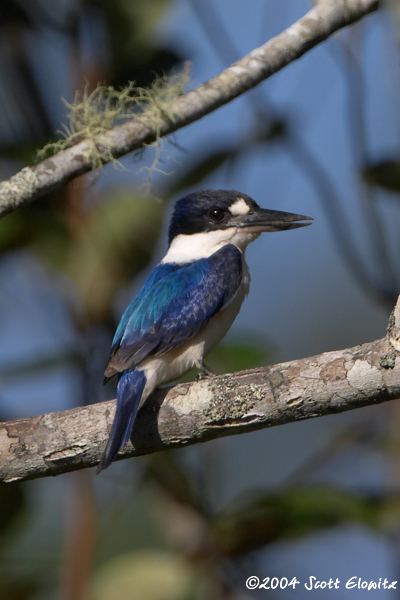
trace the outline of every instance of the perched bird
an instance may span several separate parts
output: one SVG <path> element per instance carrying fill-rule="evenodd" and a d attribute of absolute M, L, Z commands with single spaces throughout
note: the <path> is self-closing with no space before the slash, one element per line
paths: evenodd
<path fill-rule="evenodd" d="M 98 467 L 97 473 L 109 466 L 129 440 L 135 418 L 139 409 L 154 389 L 162 384 L 177 379 L 195 366 L 206 375 L 215 375 L 203 362 L 204 358 L 226 334 L 236 317 L 249 290 L 250 277 L 244 257 L 245 248 L 263 232 L 271 232 L 297 228 L 309 225 L 310 217 L 285 212 L 263 209 L 250 197 L 237 191 L 203 190 L 191 194 L 177 201 L 170 221 L 168 250 L 161 262 L 148 277 L 138 294 L 126 309 L 115 333 L 108 364 L 105 373 L 105 382 L 118 373 L 116 413 L 107 445 Z"/>

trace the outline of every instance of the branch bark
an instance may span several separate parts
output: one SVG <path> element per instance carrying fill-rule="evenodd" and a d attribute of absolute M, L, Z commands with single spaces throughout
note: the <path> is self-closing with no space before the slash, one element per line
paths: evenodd
<path fill-rule="evenodd" d="M 344 350 L 324 353 L 313 357 L 242 372 L 213 377 L 196 382 L 156 391 L 139 412 L 131 438 L 132 442 L 120 456 L 126 458 L 211 440 L 219 437 L 243 433 L 296 421 L 337 413 L 400 398 L 400 296 L 390 319 L 387 335 L 382 339 Z M 12 482 L 59 474 L 96 465 L 104 449 L 115 411 L 115 400 L 102 403 L 0 424 L 0 482 Z"/>
<path fill-rule="evenodd" d="M 116 158 L 154 142 L 158 136 L 165 136 L 197 120 L 249 90 L 295 60 L 340 29 L 357 21 L 379 7 L 379 0 L 319 0 L 313 8 L 302 18 L 283 32 L 230 66 L 212 79 L 172 101 L 163 117 L 156 119 L 150 114 L 139 121 L 131 120 L 112 129 L 108 133 L 97 138 L 97 147 L 105 148 L 110 155 Z M 12 211 L 57 188 L 78 176 L 92 169 L 92 145 L 87 139 L 31 167 L 26 167 L 10 179 L 0 184 L 0 216 Z"/>

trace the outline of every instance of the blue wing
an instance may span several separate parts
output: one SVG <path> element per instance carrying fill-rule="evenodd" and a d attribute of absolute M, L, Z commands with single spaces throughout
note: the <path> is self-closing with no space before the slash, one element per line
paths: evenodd
<path fill-rule="evenodd" d="M 194 336 L 220 310 L 229 304 L 235 297 L 242 279 L 242 266 L 241 253 L 235 245 L 227 245 L 208 257 L 183 265 L 167 263 L 158 265 L 146 281 L 138 294 L 125 311 L 114 337 L 109 361 L 105 374 L 106 378 L 126 369 L 134 367 L 148 355 L 158 355 L 173 349 Z"/>

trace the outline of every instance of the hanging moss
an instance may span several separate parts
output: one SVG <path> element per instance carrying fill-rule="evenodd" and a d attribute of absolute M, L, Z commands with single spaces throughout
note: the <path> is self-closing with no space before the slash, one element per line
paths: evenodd
<path fill-rule="evenodd" d="M 38 159 L 42 160 L 84 140 L 90 141 L 92 147 L 91 154 L 92 168 L 96 169 L 108 162 L 118 163 L 117 159 L 113 156 L 112 147 L 104 144 L 104 140 L 99 144 L 97 139 L 116 125 L 128 119 L 141 121 L 156 128 L 156 144 L 158 149 L 160 139 L 159 132 L 159 125 L 163 117 L 168 116 L 168 106 L 171 101 L 182 94 L 189 80 L 189 69 L 186 65 L 183 72 L 157 78 L 149 88 L 135 87 L 134 82 L 130 82 L 123 89 L 116 89 L 111 86 L 98 85 L 95 90 L 89 93 L 86 86 L 83 92 L 76 92 L 74 102 L 70 103 L 63 101 L 68 110 L 67 114 L 68 124 L 63 124 L 63 130 L 59 132 L 63 137 L 57 141 L 46 144 L 38 153 Z M 155 162 L 151 168 L 155 170 L 159 157 L 159 153 L 157 149 Z"/>

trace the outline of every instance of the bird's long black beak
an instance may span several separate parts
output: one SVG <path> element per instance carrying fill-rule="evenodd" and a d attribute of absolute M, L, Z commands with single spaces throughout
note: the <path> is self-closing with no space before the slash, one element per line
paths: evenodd
<path fill-rule="evenodd" d="M 236 226 L 240 228 L 243 232 L 250 233 L 272 232 L 293 229 L 303 227 L 310 225 L 313 218 L 306 216 L 287 212 L 258 208 L 248 214 L 240 216 L 236 222 Z"/>

